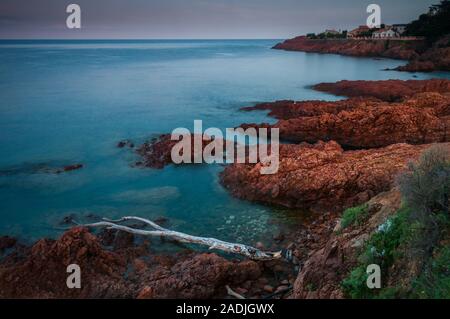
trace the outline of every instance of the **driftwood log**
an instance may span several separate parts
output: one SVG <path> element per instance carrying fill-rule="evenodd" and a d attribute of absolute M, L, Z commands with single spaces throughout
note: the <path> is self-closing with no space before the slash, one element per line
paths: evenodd
<path fill-rule="evenodd" d="M 110 229 L 114 229 L 123 231 L 137 235 L 159 237 L 169 238 L 182 243 L 196 244 L 209 247 L 209 249 L 223 251 L 229 253 L 241 255 L 254 260 L 273 260 L 285 258 L 289 259 L 290 254 L 289 251 L 267 252 L 247 245 L 222 241 L 214 238 L 210 238 L 194 236 L 180 232 L 175 231 L 164 228 L 154 222 L 144 218 L 132 216 L 127 216 L 116 220 L 112 220 L 104 218 L 102 222 L 82 225 L 86 227 L 106 227 Z M 155 230 L 147 230 L 134 228 L 118 224 L 130 220 L 143 222 Z"/>

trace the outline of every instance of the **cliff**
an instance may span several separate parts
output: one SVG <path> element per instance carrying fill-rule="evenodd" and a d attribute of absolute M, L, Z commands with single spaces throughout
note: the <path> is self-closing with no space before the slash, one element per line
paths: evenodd
<path fill-rule="evenodd" d="M 362 40 L 340 39 L 311 39 L 301 36 L 281 42 L 272 48 L 277 49 L 291 51 L 298 51 L 315 53 L 339 54 L 343 55 L 363 57 L 382 57 L 395 59 L 410 60 L 419 56 L 419 52 L 425 50 L 425 43 L 422 41 L 385 40 Z"/>
<path fill-rule="evenodd" d="M 425 41 L 417 40 L 398 40 L 394 39 L 384 40 L 369 40 L 337 39 L 312 39 L 302 36 L 287 40 L 274 46 L 274 49 L 315 53 L 336 54 L 361 57 L 379 57 L 406 60 L 410 61 L 405 66 L 401 66 L 395 69 L 399 71 L 418 72 L 430 72 L 438 70 L 446 71 L 450 71 L 450 36 L 448 35 L 438 40 L 430 48 Z"/>

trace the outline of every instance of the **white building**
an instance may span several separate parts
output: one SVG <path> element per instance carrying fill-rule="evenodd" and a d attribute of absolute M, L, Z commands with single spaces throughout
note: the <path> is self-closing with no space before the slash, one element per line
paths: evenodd
<path fill-rule="evenodd" d="M 376 39 L 394 38 L 399 37 L 399 34 L 391 28 L 389 29 L 381 29 L 373 32 L 372 37 Z"/>

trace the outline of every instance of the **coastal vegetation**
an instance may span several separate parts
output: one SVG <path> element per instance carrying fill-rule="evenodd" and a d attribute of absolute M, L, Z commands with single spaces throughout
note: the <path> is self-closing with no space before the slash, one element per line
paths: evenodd
<path fill-rule="evenodd" d="M 356 298 L 448 298 L 450 294 L 450 247 L 448 242 L 450 233 L 450 219 L 448 215 L 448 198 L 450 182 L 450 157 L 447 150 L 437 146 L 431 148 L 424 153 L 417 163 L 412 163 L 406 172 L 401 174 L 398 183 L 404 200 L 403 207 L 393 216 L 389 218 L 370 236 L 358 258 L 359 265 L 350 271 L 348 277 L 343 280 L 342 285 L 347 297 Z M 368 275 L 365 270 L 369 264 L 376 264 L 381 267 L 384 286 L 379 290 L 372 290 L 367 287 L 366 282 Z"/>
<path fill-rule="evenodd" d="M 341 222 L 341 227 L 345 229 L 351 225 L 361 225 L 366 219 L 368 215 L 368 206 L 365 204 L 351 208 L 346 209 L 343 214 L 343 216 Z"/>
<path fill-rule="evenodd" d="M 430 44 L 434 42 L 441 37 L 449 33 L 450 29 L 450 0 L 443 0 L 438 4 L 431 6 L 428 12 L 419 16 L 419 18 L 407 25 L 406 31 L 406 35 L 425 36 Z"/>
<path fill-rule="evenodd" d="M 364 25 L 345 33 L 331 30 L 316 35 L 312 33 L 287 40 L 278 44 L 273 48 L 282 50 L 338 54 L 354 56 L 382 57 L 410 61 L 406 65 L 397 67 L 396 70 L 410 72 L 430 72 L 438 70 L 450 71 L 450 0 L 444 0 L 437 4 L 432 6 L 427 13 L 423 14 L 416 20 L 406 25 L 399 24 L 387 25 L 382 25 L 378 28 L 370 28 Z"/>

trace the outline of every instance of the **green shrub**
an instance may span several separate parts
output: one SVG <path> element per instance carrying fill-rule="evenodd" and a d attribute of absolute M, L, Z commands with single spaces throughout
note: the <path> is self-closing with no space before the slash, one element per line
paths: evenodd
<path fill-rule="evenodd" d="M 356 225 L 359 226 L 367 219 L 368 213 L 368 206 L 369 205 L 365 204 L 363 205 L 347 209 L 344 211 L 341 222 L 342 228 L 343 229 L 344 229 L 352 225 Z"/>
<path fill-rule="evenodd" d="M 450 217 L 448 213 L 450 182 L 450 157 L 449 150 L 438 145 L 426 150 L 417 163 L 411 163 L 407 171 L 399 177 L 398 182 L 405 204 L 395 215 L 379 226 L 366 243 L 358 259 L 358 266 L 349 273 L 348 277 L 343 280 L 342 285 L 344 291 L 347 296 L 353 298 L 401 298 L 408 297 L 431 298 L 450 298 L 450 246 L 438 247 L 439 242 L 448 237 L 449 231 Z M 403 278 L 408 280 L 406 286 L 392 287 L 384 287 L 372 290 L 368 289 L 366 283 L 367 277 L 366 270 L 368 265 L 375 264 L 380 265 L 383 278 L 389 278 L 389 271 L 395 263 L 399 265 L 403 264 L 411 259 L 423 269 L 417 278 Z M 345 211 L 342 220 L 343 228 L 356 223 L 360 225 L 367 217 L 367 207 L 361 206 Z"/>
<path fill-rule="evenodd" d="M 429 266 L 419 277 L 415 282 L 413 286 L 414 295 L 413 296 L 418 298 L 437 299 L 450 299 L 450 247 L 447 246 L 440 249 L 432 260 Z"/>
<path fill-rule="evenodd" d="M 362 265 L 354 269 L 350 272 L 349 276 L 342 281 L 342 287 L 347 297 L 354 299 L 365 299 L 373 297 L 373 291 L 368 288 L 366 283 L 368 276 L 366 272 L 366 266 Z"/>
<path fill-rule="evenodd" d="M 398 183 L 402 194 L 409 206 L 425 214 L 432 212 L 448 212 L 450 185 L 450 153 L 448 149 L 442 146 L 434 146 L 425 151 L 417 163 L 410 163 L 406 172 L 400 175 L 398 179 Z"/>
<path fill-rule="evenodd" d="M 390 218 L 378 228 L 365 245 L 362 253 L 359 257 L 359 261 L 360 265 L 350 272 L 349 276 L 343 280 L 342 285 L 345 293 L 348 297 L 361 299 L 362 298 L 378 298 L 384 294 L 384 297 L 388 296 L 393 290 L 372 290 L 367 287 L 366 281 L 368 276 L 366 273 L 367 266 L 371 264 L 376 264 L 381 267 L 382 273 L 384 278 L 389 268 L 401 253 L 398 248 L 410 239 L 415 230 L 409 222 L 409 215 L 411 212 L 408 208 L 403 208 L 394 216 Z"/>

